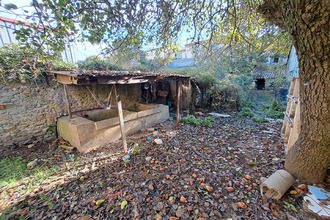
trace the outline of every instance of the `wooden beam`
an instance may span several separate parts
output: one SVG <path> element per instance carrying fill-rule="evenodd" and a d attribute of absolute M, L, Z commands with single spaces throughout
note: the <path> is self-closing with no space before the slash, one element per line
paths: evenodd
<path fill-rule="evenodd" d="M 179 127 L 180 113 L 180 104 L 181 88 L 181 80 L 177 80 L 176 82 L 177 96 L 177 109 L 176 109 L 177 111 L 176 126 Z"/>
<path fill-rule="evenodd" d="M 126 138 L 125 130 L 124 126 L 124 122 L 122 106 L 120 97 L 117 93 L 115 84 L 114 86 L 113 84 L 114 90 L 114 92 L 116 97 L 116 101 L 118 112 L 119 121 L 120 125 L 122 140 L 123 148 L 125 153 L 127 153 L 128 152 Z"/>
<path fill-rule="evenodd" d="M 67 110 L 70 118 L 71 120 L 72 116 L 71 109 L 68 95 L 67 90 L 67 85 L 65 84 L 63 84 L 64 88 L 64 93 L 65 101 L 67 106 Z"/>

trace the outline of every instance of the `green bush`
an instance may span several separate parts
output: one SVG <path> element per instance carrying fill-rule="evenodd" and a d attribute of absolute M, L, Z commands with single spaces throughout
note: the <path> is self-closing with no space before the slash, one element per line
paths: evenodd
<path fill-rule="evenodd" d="M 124 69 L 118 66 L 111 64 L 109 60 L 104 60 L 97 56 L 92 56 L 90 57 L 89 57 L 84 61 L 78 63 L 79 68 L 80 68 L 88 70 L 115 70 L 119 71 L 120 70 L 124 70 Z"/>
<path fill-rule="evenodd" d="M 246 107 L 245 106 L 239 114 L 239 117 L 253 117 L 254 115 L 254 114 L 250 108 Z"/>

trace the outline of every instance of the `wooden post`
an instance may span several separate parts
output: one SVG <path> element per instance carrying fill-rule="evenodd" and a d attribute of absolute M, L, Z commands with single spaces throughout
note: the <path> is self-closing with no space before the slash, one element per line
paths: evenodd
<path fill-rule="evenodd" d="M 117 95 L 116 87 L 115 84 L 113 85 L 116 99 L 116 101 L 118 112 L 119 119 L 121 132 L 123 148 L 125 153 L 127 153 L 128 152 L 126 138 L 125 130 L 124 125 L 124 121 L 122 107 L 121 100 L 119 95 Z"/>
<path fill-rule="evenodd" d="M 67 109 L 70 119 L 72 119 L 72 115 L 71 110 L 69 99 L 67 91 L 67 85 L 65 84 L 63 84 L 64 88 L 64 94 L 67 107 Z"/>
<path fill-rule="evenodd" d="M 176 109 L 177 111 L 176 126 L 179 127 L 180 111 L 180 104 L 181 88 L 181 80 L 177 80 L 176 82 L 177 96 L 177 109 Z"/>

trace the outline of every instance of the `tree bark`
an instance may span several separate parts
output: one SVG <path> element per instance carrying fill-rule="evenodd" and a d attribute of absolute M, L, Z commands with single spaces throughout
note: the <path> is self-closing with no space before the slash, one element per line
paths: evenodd
<path fill-rule="evenodd" d="M 297 141 L 288 153 L 285 164 L 285 169 L 299 179 L 303 179 L 311 183 L 323 182 L 330 163 L 330 75 L 329 71 L 330 65 L 330 0 L 264 0 L 264 4 L 259 7 L 259 12 L 261 12 L 265 18 L 289 32 L 296 48 L 299 64 L 300 91 L 301 113 L 301 131 Z"/>

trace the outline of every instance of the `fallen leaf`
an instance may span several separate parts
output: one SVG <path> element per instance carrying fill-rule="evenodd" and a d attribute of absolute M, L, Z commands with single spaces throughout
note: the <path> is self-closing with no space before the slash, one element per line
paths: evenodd
<path fill-rule="evenodd" d="M 187 203 L 187 201 L 182 195 L 180 198 L 180 202 L 183 203 Z"/>
<path fill-rule="evenodd" d="M 302 190 L 307 190 L 308 188 L 309 187 L 305 184 L 302 184 L 298 185 L 298 188 Z"/>
<path fill-rule="evenodd" d="M 245 177 L 248 181 L 249 180 L 253 178 L 249 175 L 245 175 Z"/>
<path fill-rule="evenodd" d="M 226 187 L 226 190 L 229 192 L 233 192 L 234 190 L 234 188 L 232 187 Z"/>
<path fill-rule="evenodd" d="M 290 194 L 295 195 L 297 194 L 297 191 L 296 190 L 292 190 L 291 189 Z"/>
<path fill-rule="evenodd" d="M 163 198 L 167 200 L 169 199 L 169 195 L 167 194 L 163 194 Z"/>
<path fill-rule="evenodd" d="M 239 208 L 246 209 L 247 207 L 245 203 L 241 202 L 237 202 L 236 204 Z"/>
<path fill-rule="evenodd" d="M 124 200 L 123 202 L 122 200 L 121 206 L 121 210 L 123 210 L 127 204 L 128 204 L 126 200 Z"/>
<path fill-rule="evenodd" d="M 149 184 L 148 187 L 149 190 L 152 191 L 154 190 L 154 188 L 152 184 Z"/>
<path fill-rule="evenodd" d="M 272 214 L 276 217 L 280 217 L 279 213 L 277 212 L 279 211 L 273 210 L 272 209 Z"/>
<path fill-rule="evenodd" d="M 94 203 L 98 206 L 99 206 L 106 200 L 102 199 L 99 199 L 101 200 L 98 200 Z"/>
<path fill-rule="evenodd" d="M 20 216 L 24 216 L 27 215 L 28 211 L 29 213 L 30 208 L 28 207 L 27 207 L 21 212 Z"/>

